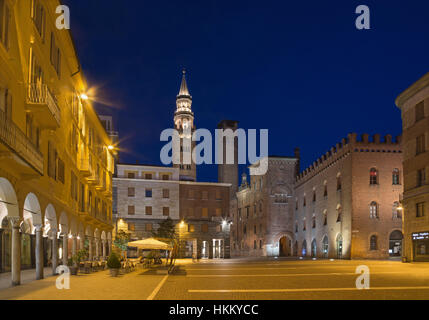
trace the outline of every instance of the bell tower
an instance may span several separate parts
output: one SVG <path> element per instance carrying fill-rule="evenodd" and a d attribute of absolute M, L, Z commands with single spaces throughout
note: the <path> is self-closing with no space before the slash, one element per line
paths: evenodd
<path fill-rule="evenodd" d="M 180 138 L 180 164 L 175 164 L 172 166 L 180 168 L 180 180 L 191 181 L 196 181 L 196 166 L 192 159 L 192 151 L 194 150 L 195 144 L 192 140 L 192 135 L 196 129 L 194 123 L 194 114 L 191 109 L 192 105 L 192 97 L 189 92 L 186 79 L 186 71 L 183 70 L 182 80 L 179 93 L 176 98 L 176 110 L 174 116 L 175 129 L 179 132 Z"/>

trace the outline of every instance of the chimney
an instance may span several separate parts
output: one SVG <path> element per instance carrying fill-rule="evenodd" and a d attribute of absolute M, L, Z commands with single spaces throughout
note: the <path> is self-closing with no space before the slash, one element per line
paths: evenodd
<path fill-rule="evenodd" d="M 373 137 L 373 142 L 376 144 L 380 144 L 380 140 L 381 142 L 380 137 L 381 137 L 380 134 L 374 134 Z"/>

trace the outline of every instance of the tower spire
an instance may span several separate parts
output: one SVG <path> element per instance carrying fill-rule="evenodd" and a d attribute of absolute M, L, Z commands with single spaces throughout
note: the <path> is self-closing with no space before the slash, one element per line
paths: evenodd
<path fill-rule="evenodd" d="M 191 97 L 188 89 L 186 78 L 186 71 L 184 68 L 182 71 L 182 80 L 178 97 L 187 96 L 187 97 Z"/>

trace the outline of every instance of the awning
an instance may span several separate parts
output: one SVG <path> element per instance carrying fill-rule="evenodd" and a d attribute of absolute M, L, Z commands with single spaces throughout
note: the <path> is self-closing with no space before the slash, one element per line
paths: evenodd
<path fill-rule="evenodd" d="M 153 238 L 149 238 L 147 239 L 140 240 L 138 241 L 128 242 L 128 247 L 135 247 L 139 249 L 161 250 L 172 250 L 172 247 L 166 243 L 160 241 Z"/>

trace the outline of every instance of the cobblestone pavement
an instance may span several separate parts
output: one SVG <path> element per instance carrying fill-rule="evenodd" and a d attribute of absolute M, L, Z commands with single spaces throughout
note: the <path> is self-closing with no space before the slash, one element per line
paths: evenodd
<path fill-rule="evenodd" d="M 178 272 L 173 275 L 160 275 L 147 270 L 138 270 L 113 279 L 106 270 L 87 275 L 71 276 L 70 290 L 58 290 L 55 285 L 57 277 L 50 277 L 46 279 L 29 283 L 16 287 L 0 290 L 0 299 L 63 300 L 74 300 L 78 299 L 89 300 L 122 300 L 129 299 L 133 300 L 150 299 L 176 300 L 237 299 L 243 300 L 262 299 L 273 299 L 277 300 L 288 299 L 429 299 L 429 263 L 404 264 L 394 261 L 348 261 L 272 259 L 233 259 L 220 261 L 201 261 L 194 263 L 190 260 L 178 262 Z M 355 285 L 358 275 L 355 268 L 360 265 L 367 265 L 370 271 L 370 290 L 357 290 Z"/>

